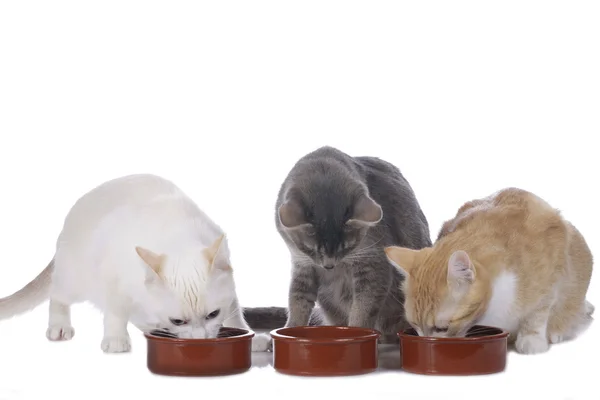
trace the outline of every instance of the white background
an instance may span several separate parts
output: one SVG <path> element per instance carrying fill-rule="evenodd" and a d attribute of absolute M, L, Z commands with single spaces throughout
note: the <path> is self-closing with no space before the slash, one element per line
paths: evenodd
<path fill-rule="evenodd" d="M 77 198 L 103 181 L 131 173 L 150 172 L 172 179 L 228 232 L 240 299 L 245 306 L 285 305 L 290 271 L 288 252 L 274 227 L 274 205 L 280 184 L 297 158 L 327 143 L 353 155 L 376 155 L 397 165 L 409 180 L 431 225 L 432 237 L 463 202 L 511 185 L 533 191 L 555 206 L 581 230 L 597 257 L 600 237 L 597 187 L 598 151 L 595 141 L 600 129 L 600 6 L 598 2 L 510 1 L 497 2 L 243 1 L 197 2 L 115 1 L 28 1 L 0 2 L 0 250 L 0 296 L 9 295 L 32 279 L 50 261 L 64 217 Z M 159 377 L 146 371 L 144 338 L 131 327 L 134 350 L 128 355 L 105 355 L 100 351 L 101 315 L 84 304 L 73 308 L 74 339 L 66 344 L 46 341 L 47 304 L 31 313 L 0 323 L 0 400 L 105 398 L 192 399 L 241 396 L 316 398 L 495 398 L 599 399 L 597 323 L 580 338 L 537 356 L 510 355 L 506 373 L 491 376 L 459 378 L 423 377 L 392 370 L 353 378 L 317 379 L 287 377 L 275 373 L 263 354 L 251 371 L 234 377 L 201 379 Z M 600 307 L 600 283 L 594 275 L 587 299 Z"/>

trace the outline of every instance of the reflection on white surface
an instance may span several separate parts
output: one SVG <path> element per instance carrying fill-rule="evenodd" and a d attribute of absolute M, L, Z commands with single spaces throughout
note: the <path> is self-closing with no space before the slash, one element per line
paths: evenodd
<path fill-rule="evenodd" d="M 0 387 L 0 400 L 20 400 L 23 398 L 22 397 L 18 391 L 11 389 Z"/>
<path fill-rule="evenodd" d="M 399 346 L 398 344 L 387 344 L 378 346 L 378 371 L 400 370 L 401 368 Z M 273 352 L 252 352 L 252 369 L 257 368 L 273 368 Z"/>

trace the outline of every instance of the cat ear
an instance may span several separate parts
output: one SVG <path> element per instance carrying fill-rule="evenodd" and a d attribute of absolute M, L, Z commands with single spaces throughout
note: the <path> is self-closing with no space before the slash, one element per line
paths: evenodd
<path fill-rule="evenodd" d="M 149 268 L 147 271 L 146 281 L 149 282 L 153 281 L 159 276 L 164 259 L 164 255 L 160 255 L 142 247 L 138 246 L 135 249 L 140 258 L 142 259 Z"/>
<path fill-rule="evenodd" d="M 365 194 L 362 194 L 355 203 L 352 218 L 347 222 L 352 223 L 357 223 L 371 226 L 376 224 L 381 220 L 383 216 L 383 212 L 381 206 L 375 202 L 372 198 Z"/>
<path fill-rule="evenodd" d="M 383 248 L 389 262 L 405 277 L 410 275 L 411 270 L 413 270 L 415 265 L 416 258 L 420 250 L 417 250 L 395 246 L 391 246 Z"/>
<path fill-rule="evenodd" d="M 155 253 L 149 250 L 139 246 L 138 245 L 135 249 L 140 258 L 157 274 L 160 272 L 161 267 L 164 260 L 164 256 Z"/>
<path fill-rule="evenodd" d="M 281 223 L 284 227 L 289 229 L 298 227 L 307 224 L 305 216 L 304 211 L 300 203 L 293 199 L 289 199 L 279 207 L 278 211 L 279 219 Z"/>
<path fill-rule="evenodd" d="M 470 258 L 466 252 L 462 250 L 458 250 L 451 255 L 448 264 L 448 269 L 447 278 L 449 283 L 456 285 L 472 284 L 475 278 L 475 270 Z"/>
<path fill-rule="evenodd" d="M 229 259 L 229 254 L 227 250 L 227 241 L 225 235 L 223 234 L 214 241 L 209 247 L 204 250 L 204 254 L 208 260 L 211 269 L 215 268 L 223 270 L 231 270 Z"/>

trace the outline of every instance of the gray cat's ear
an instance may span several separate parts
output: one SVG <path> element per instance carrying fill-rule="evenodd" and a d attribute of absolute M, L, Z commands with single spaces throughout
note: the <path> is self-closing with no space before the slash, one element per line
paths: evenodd
<path fill-rule="evenodd" d="M 281 205 L 278 210 L 279 219 L 282 225 L 286 228 L 290 229 L 299 227 L 307 224 L 303 208 L 297 201 L 290 199 Z"/>
<path fill-rule="evenodd" d="M 380 222 L 383 217 L 383 211 L 380 205 L 373 200 L 372 198 L 363 193 L 355 203 L 352 218 L 347 222 L 352 223 L 358 223 L 364 225 L 372 226 Z"/>
<path fill-rule="evenodd" d="M 231 269 L 229 258 L 229 254 L 227 250 L 227 242 L 224 234 L 219 237 L 208 247 L 204 250 L 204 254 L 209 264 L 211 269 L 218 269 L 227 271 Z"/>

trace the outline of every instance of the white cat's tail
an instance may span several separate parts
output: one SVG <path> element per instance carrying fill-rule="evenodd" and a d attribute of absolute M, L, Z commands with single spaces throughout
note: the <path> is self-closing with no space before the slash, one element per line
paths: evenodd
<path fill-rule="evenodd" d="M 54 268 L 54 260 L 52 260 L 44 270 L 35 278 L 20 290 L 9 296 L 0 299 L 0 320 L 7 319 L 32 310 L 43 302 L 48 299 L 52 272 Z"/>

